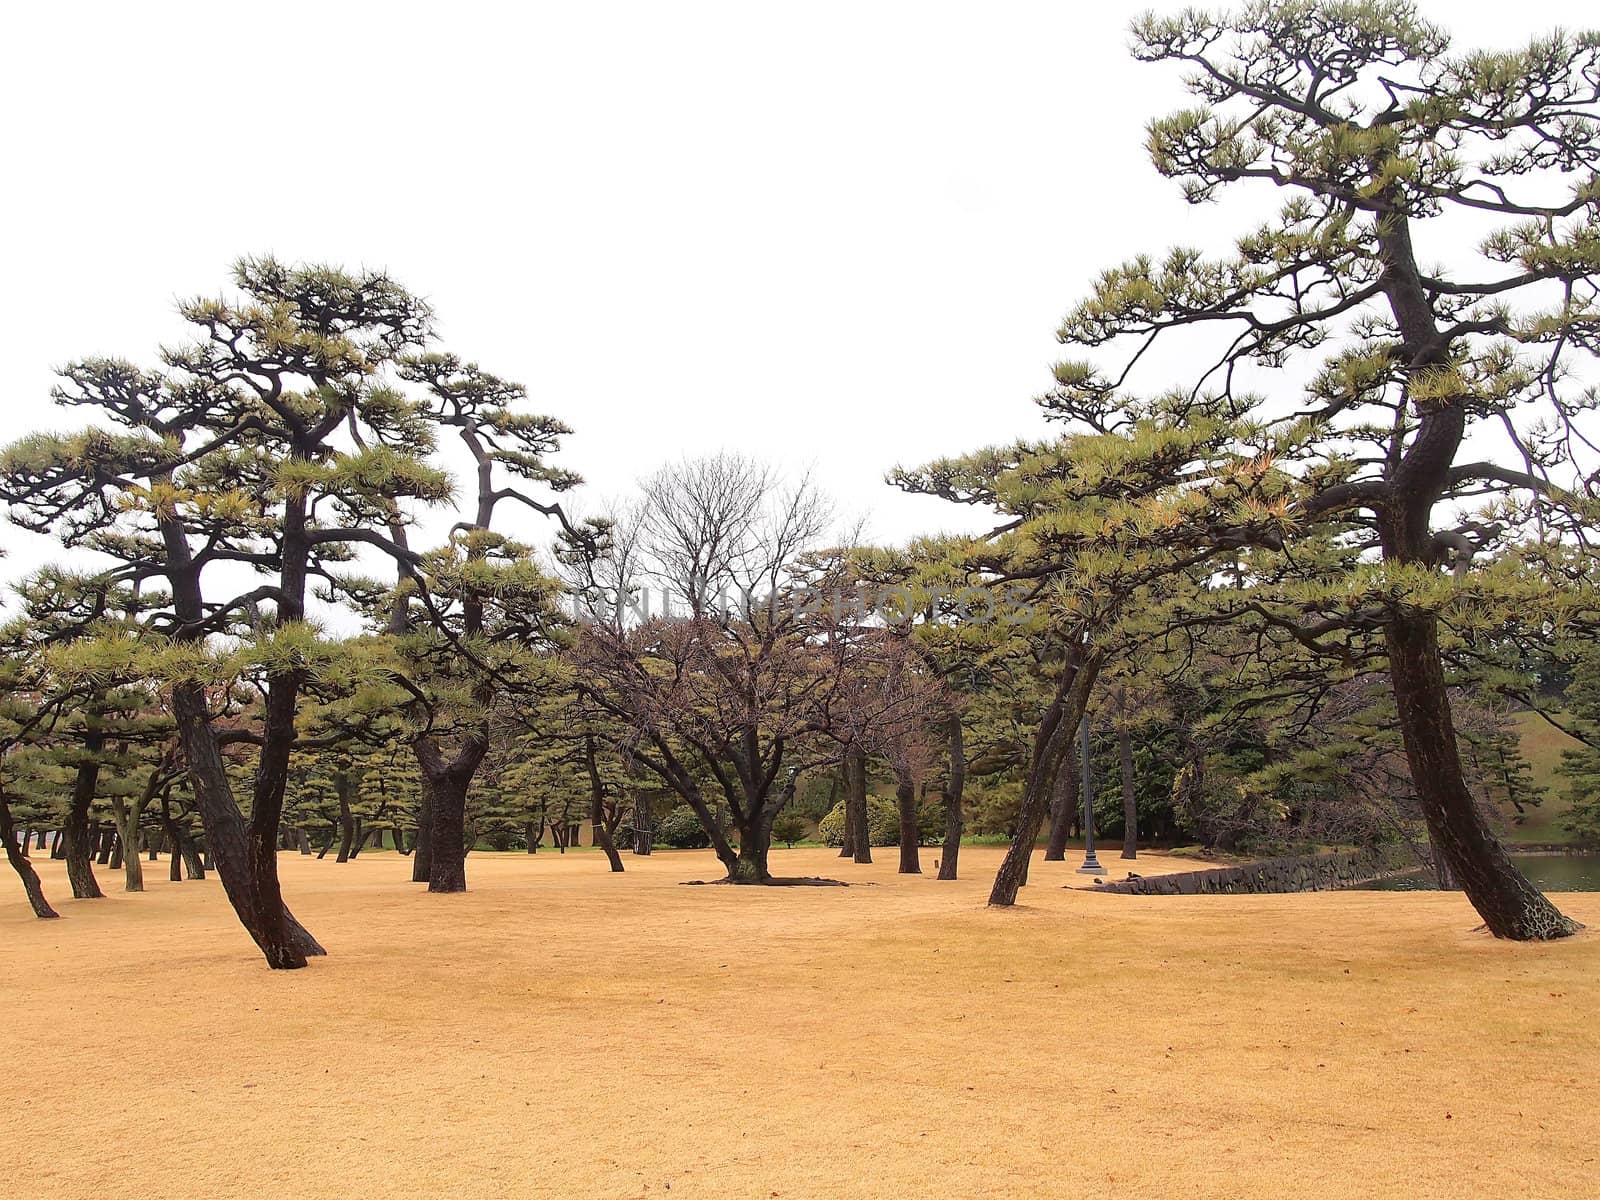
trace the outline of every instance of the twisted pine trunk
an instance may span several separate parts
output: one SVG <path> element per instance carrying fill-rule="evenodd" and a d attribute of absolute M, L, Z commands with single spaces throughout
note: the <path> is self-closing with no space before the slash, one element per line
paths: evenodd
<path fill-rule="evenodd" d="M 1462 772 L 1433 616 L 1392 618 L 1386 630 L 1394 692 L 1414 786 L 1432 843 L 1448 876 L 1453 876 L 1494 936 L 1519 940 L 1547 940 L 1569 936 L 1583 927 L 1560 912 L 1515 866 L 1474 799 Z"/>
<path fill-rule="evenodd" d="M 63 832 L 66 870 L 73 897 L 77 899 L 103 898 L 104 894 L 98 884 L 93 871 L 94 836 L 90 823 L 90 811 L 96 792 L 100 769 L 99 752 L 103 745 L 103 738 L 98 731 L 91 730 L 85 734 L 84 747 L 88 757 L 79 766 L 75 775 Z"/>
<path fill-rule="evenodd" d="M 611 826 L 607 823 L 605 807 L 605 787 L 599 772 L 595 740 L 592 735 L 585 735 L 585 762 L 591 786 L 591 819 L 596 841 L 603 849 L 613 873 L 623 873 L 624 865 L 616 847 Z"/>
<path fill-rule="evenodd" d="M 488 738 L 476 733 L 467 738 L 454 758 L 446 759 L 438 743 L 433 738 L 419 738 L 412 747 L 423 777 L 423 810 L 427 814 L 428 828 L 426 862 L 421 839 L 414 859 L 414 878 L 424 864 L 430 893 L 455 893 L 466 891 L 465 862 L 466 851 L 466 805 L 471 780 L 488 749 Z"/>
<path fill-rule="evenodd" d="M 209 858 L 240 921 L 273 969 L 297 969 L 305 966 L 307 957 L 326 953 L 283 904 L 277 874 L 275 839 L 278 812 L 270 811 L 253 813 L 261 828 L 248 827 L 233 797 L 224 765 L 210 728 L 206 698 L 201 684 L 185 682 L 173 687 L 173 709 L 198 811 L 205 826 Z M 269 696 L 268 724 L 283 720 L 283 696 Z M 291 698 L 288 719 L 292 731 L 293 714 Z M 283 745 L 283 759 L 286 766 L 288 743 Z M 257 773 L 270 769 L 264 761 Z"/>
<path fill-rule="evenodd" d="M 1564 915 L 1517 869 L 1477 805 L 1465 780 L 1437 635 L 1437 618 L 1430 612 L 1395 601 L 1384 627 L 1393 694 L 1414 788 L 1433 843 L 1493 935 L 1518 940 L 1545 940 L 1568 936 L 1582 927 Z M 1450 473 L 1467 428 L 1468 395 L 1432 401 L 1421 413 L 1413 439 L 1389 471 L 1384 499 L 1373 504 L 1384 561 L 1436 569 L 1431 516 L 1450 488 Z M 1397 210 L 1379 223 L 1378 242 L 1383 264 L 1382 284 L 1411 372 L 1444 371 L 1453 365 L 1453 342 L 1440 330 L 1430 294 L 1419 270 L 1407 218 Z"/>
<path fill-rule="evenodd" d="M 51 907 L 44 895 L 41 882 L 27 855 L 26 831 L 22 831 L 22 838 L 20 842 L 11 811 L 4 796 L 0 793 L 0 837 L 8 861 L 21 880 L 31 908 L 35 916 L 42 919 L 54 919 L 60 915 Z"/>
<path fill-rule="evenodd" d="M 1044 857 L 1045 861 L 1064 861 L 1067 842 L 1072 831 L 1077 824 L 1081 798 L 1078 757 L 1075 738 L 1070 740 L 1063 754 L 1054 785 L 1050 832 Z"/>
<path fill-rule="evenodd" d="M 1034 739 L 1029 771 L 1014 836 L 997 874 L 987 903 L 998 906 L 1014 905 L 1017 893 L 1026 881 L 1029 862 L 1048 809 L 1052 788 L 1066 758 L 1100 666 L 1100 657 L 1071 646 L 1054 697 L 1044 713 Z"/>

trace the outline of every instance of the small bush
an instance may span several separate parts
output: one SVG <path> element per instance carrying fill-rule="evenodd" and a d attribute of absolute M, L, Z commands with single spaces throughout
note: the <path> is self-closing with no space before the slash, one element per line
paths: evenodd
<path fill-rule="evenodd" d="M 527 850 L 527 842 L 523 834 L 507 829 L 496 829 L 482 835 L 481 841 L 488 849 L 496 851 Z"/>
<path fill-rule="evenodd" d="M 801 815 L 793 811 L 785 810 L 779 814 L 773 822 L 772 831 L 773 839 L 791 847 L 806 836 L 807 823 Z"/>
<path fill-rule="evenodd" d="M 661 844 L 678 849 L 702 849 L 710 846 L 710 839 L 693 809 L 685 805 L 674 808 L 658 825 L 654 831 L 654 839 Z"/>
<path fill-rule="evenodd" d="M 877 847 L 899 845 L 899 821 L 897 808 L 892 801 L 878 796 L 869 796 L 867 802 L 869 838 L 871 845 Z M 843 843 L 845 803 L 841 801 L 818 825 L 818 837 L 827 846 L 840 847 Z"/>

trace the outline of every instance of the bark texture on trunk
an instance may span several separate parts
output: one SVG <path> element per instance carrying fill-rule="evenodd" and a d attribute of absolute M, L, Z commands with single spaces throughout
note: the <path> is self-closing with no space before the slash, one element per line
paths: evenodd
<path fill-rule="evenodd" d="M 412 747 L 423 776 L 423 804 L 429 819 L 427 878 L 429 893 L 458 893 L 466 890 L 465 859 L 467 850 L 466 835 L 466 810 L 468 793 L 473 776 L 488 750 L 488 737 L 475 734 L 465 739 L 455 757 L 447 759 L 438 743 L 430 738 L 419 738 Z M 422 858 L 420 842 L 417 860 Z"/>
<path fill-rule="evenodd" d="M 412 882 L 428 882 L 431 876 L 433 851 L 433 817 L 431 795 L 426 776 L 424 776 L 418 805 L 416 837 L 412 853 Z"/>
<path fill-rule="evenodd" d="M 339 807 L 339 848 L 336 858 L 336 863 L 347 863 L 350 857 L 355 837 L 355 824 L 350 802 L 353 783 L 348 770 L 340 769 L 335 773 L 335 786 Z"/>
<path fill-rule="evenodd" d="M 120 799 L 113 799 L 113 814 L 119 826 L 121 842 L 123 849 L 123 865 L 125 880 L 125 892 L 143 892 L 143 872 L 139 852 L 140 840 L 140 806 L 136 803 L 126 803 Z"/>
<path fill-rule="evenodd" d="M 1484 818 L 1466 784 L 1437 635 L 1437 617 L 1394 600 L 1383 629 L 1398 717 L 1413 783 L 1433 844 L 1492 934 L 1518 940 L 1544 940 L 1568 936 L 1582 927 L 1564 915 L 1518 870 Z M 1413 434 L 1387 470 L 1385 496 L 1372 504 L 1384 561 L 1438 570 L 1432 525 L 1434 509 L 1446 498 L 1452 468 L 1466 432 L 1471 396 L 1435 397 L 1419 408 Z M 1402 342 L 1402 360 L 1413 373 L 1452 369 L 1457 347 L 1440 325 L 1434 297 L 1419 268 L 1407 216 L 1399 211 L 1387 213 L 1376 229 L 1383 269 L 1380 281 Z"/>
<path fill-rule="evenodd" d="M 1045 861 L 1064 861 L 1066 848 L 1070 835 L 1080 824 L 1081 789 L 1076 737 L 1074 737 L 1064 751 L 1053 790 L 1050 831 L 1044 856 Z"/>
<path fill-rule="evenodd" d="M 27 855 L 27 830 L 18 831 L 5 798 L 0 795 L 0 840 L 3 844 L 7 860 L 21 881 L 31 909 L 36 917 L 43 919 L 56 919 L 59 915 L 47 901 L 38 875 Z"/>
<path fill-rule="evenodd" d="M 899 874 L 921 874 L 919 850 L 920 837 L 917 792 L 913 781 L 902 772 L 897 772 L 896 787 L 896 796 L 899 821 Z"/>
<path fill-rule="evenodd" d="M 959 853 L 964 827 L 963 797 L 966 768 L 963 725 L 959 714 L 953 714 L 949 721 L 948 733 L 949 755 L 949 771 L 945 796 L 946 824 L 937 878 L 941 880 L 957 880 Z"/>
<path fill-rule="evenodd" d="M 75 776 L 63 833 L 66 870 L 73 897 L 77 899 L 104 898 L 94 874 L 92 862 L 94 838 L 90 823 L 90 811 L 96 794 L 100 767 L 99 755 L 104 739 L 92 731 L 84 738 L 84 748 L 89 757 L 79 765 Z"/>
<path fill-rule="evenodd" d="M 869 864 L 873 861 L 867 798 L 867 765 L 865 752 L 858 747 L 851 747 L 846 756 L 846 816 L 850 826 L 853 861 L 858 864 Z"/>
<path fill-rule="evenodd" d="M 989 905 L 1009 906 L 1015 903 L 1017 892 L 1026 881 L 1029 863 L 1040 831 L 1045 820 L 1054 783 L 1070 748 L 1100 665 L 1099 656 L 1087 654 L 1079 646 L 1071 646 L 1058 682 L 1056 694 L 1044 713 L 1034 738 L 1029 770 L 1014 836 L 991 889 Z"/>
<path fill-rule="evenodd" d="M 597 749 L 594 737 L 590 735 L 585 737 L 585 762 L 591 786 L 591 819 L 596 842 L 603 850 L 613 873 L 624 873 L 624 865 L 616 847 L 611 825 L 608 823 L 605 803 L 606 789 L 599 770 Z"/>
<path fill-rule="evenodd" d="M 206 831 L 208 856 L 239 919 L 273 969 L 294 969 L 306 966 L 307 957 L 326 952 L 295 918 L 284 905 L 278 881 L 275 840 L 280 804 L 255 813 L 249 826 L 235 801 L 222 759 L 210 727 L 206 696 L 200 684 L 182 682 L 173 687 L 173 710 L 197 807 Z M 287 716 L 292 727 L 292 707 Z"/>
<path fill-rule="evenodd" d="M 1475 801 L 1462 772 L 1434 618 L 1425 614 L 1391 619 L 1385 631 L 1394 692 L 1414 788 L 1436 853 L 1495 936 L 1519 940 L 1547 940 L 1569 936 L 1583 927 L 1560 912 L 1516 867 Z"/>

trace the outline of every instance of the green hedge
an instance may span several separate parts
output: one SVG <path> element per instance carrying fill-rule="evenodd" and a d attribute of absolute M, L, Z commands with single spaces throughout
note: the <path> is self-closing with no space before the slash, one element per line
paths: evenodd
<path fill-rule="evenodd" d="M 701 849 L 710 846 L 710 839 L 694 810 L 686 805 L 675 808 L 660 822 L 654 832 L 654 839 L 667 847 L 682 849 Z"/>
<path fill-rule="evenodd" d="M 893 846 L 899 843 L 899 820 L 896 806 L 891 800 L 871 795 L 867 800 L 869 839 L 872 846 Z M 825 845 L 836 847 L 843 844 L 845 803 L 841 801 L 818 824 L 818 837 Z"/>

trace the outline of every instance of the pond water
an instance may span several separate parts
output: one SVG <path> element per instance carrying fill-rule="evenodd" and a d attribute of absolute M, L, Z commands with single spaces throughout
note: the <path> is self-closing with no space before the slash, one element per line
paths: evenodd
<path fill-rule="evenodd" d="M 1513 860 L 1535 885 L 1544 891 L 1600 891 L 1600 854 L 1512 855 Z M 1361 885 L 1368 890 L 1437 890 L 1432 874 L 1418 871 Z"/>

